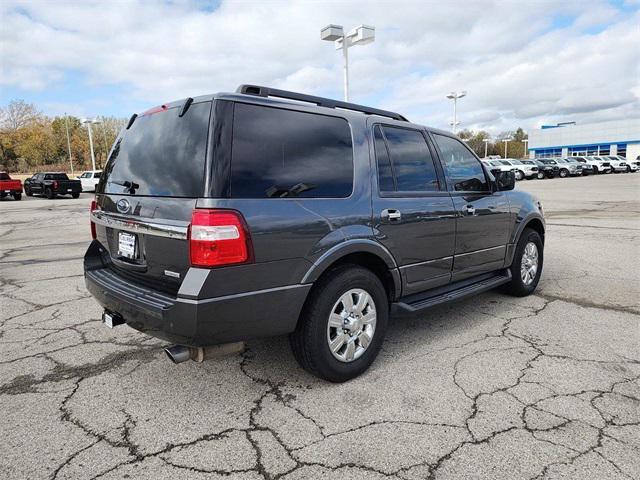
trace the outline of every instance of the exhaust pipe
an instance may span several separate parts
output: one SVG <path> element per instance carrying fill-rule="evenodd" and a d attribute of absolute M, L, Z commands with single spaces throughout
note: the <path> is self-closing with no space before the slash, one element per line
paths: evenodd
<path fill-rule="evenodd" d="M 186 361 L 192 358 L 191 348 L 185 346 L 179 345 L 175 345 L 168 347 L 164 348 L 164 351 L 170 360 L 175 364 L 181 363 Z"/>
<path fill-rule="evenodd" d="M 169 347 L 165 347 L 164 351 L 170 360 L 175 364 L 181 363 L 191 359 L 199 363 L 203 362 L 205 358 L 216 357 L 220 357 L 245 352 L 245 342 L 237 342 L 205 347 L 189 347 L 181 345 L 174 345 Z"/>

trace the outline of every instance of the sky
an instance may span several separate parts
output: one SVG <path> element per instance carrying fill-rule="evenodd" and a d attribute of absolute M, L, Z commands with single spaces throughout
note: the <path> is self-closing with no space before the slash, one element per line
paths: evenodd
<path fill-rule="evenodd" d="M 0 107 L 17 98 L 33 103 L 47 115 L 108 116 L 126 117 L 167 101 L 216 92 L 234 91 L 242 83 L 263 85 L 342 99 L 342 54 L 331 43 L 320 40 L 320 29 L 330 23 L 342 25 L 348 30 L 360 24 L 376 26 L 375 43 L 350 48 L 350 101 L 400 112 L 413 122 L 448 129 L 453 106 L 446 96 L 452 90 L 466 90 L 468 94 L 457 103 L 460 128 L 483 129 L 496 133 L 522 126 L 525 130 L 563 121 L 589 123 L 617 119 L 640 119 L 640 0 L 398 1 L 206 1 L 184 0 L 162 1 L 0 1 Z"/>

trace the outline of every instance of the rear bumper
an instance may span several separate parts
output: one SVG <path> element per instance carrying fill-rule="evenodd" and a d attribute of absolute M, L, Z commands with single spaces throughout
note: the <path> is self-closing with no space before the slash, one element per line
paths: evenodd
<path fill-rule="evenodd" d="M 118 275 L 102 263 L 99 242 L 93 241 L 85 256 L 85 281 L 87 288 L 101 306 L 110 312 L 119 314 L 130 327 L 158 338 L 188 346 L 204 346 L 289 333 L 294 330 L 301 310 L 310 288 L 310 284 L 293 285 L 214 298 L 183 298 L 179 293 L 175 297 L 132 282 Z M 189 289 L 199 288 L 190 281 Z M 206 275 L 193 275 L 204 280 Z"/>

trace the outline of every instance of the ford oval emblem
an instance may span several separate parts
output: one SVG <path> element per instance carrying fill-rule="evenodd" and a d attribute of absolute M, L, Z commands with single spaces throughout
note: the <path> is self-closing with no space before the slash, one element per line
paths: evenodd
<path fill-rule="evenodd" d="M 128 213 L 130 209 L 130 204 L 128 200 L 126 199 L 120 199 L 117 203 L 116 205 L 117 209 L 120 213 Z"/>

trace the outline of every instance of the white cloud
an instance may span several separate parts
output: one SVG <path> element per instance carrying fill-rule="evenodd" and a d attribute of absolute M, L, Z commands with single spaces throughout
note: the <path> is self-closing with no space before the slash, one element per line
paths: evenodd
<path fill-rule="evenodd" d="M 587 121 L 628 115 L 639 116 L 639 14 L 626 15 L 603 0 L 514 2 L 491 1 L 317 2 L 224 2 L 214 11 L 199 10 L 195 1 L 166 2 L 135 1 L 103 2 L 13 2 L 5 0 L 0 7 L 0 84 L 28 91 L 46 88 L 65 81 L 64 72 L 81 72 L 92 84 L 125 86 L 131 98 L 153 104 L 190 95 L 233 90 L 241 83 L 256 83 L 342 98 L 341 53 L 319 38 L 319 29 L 327 23 L 343 23 L 346 28 L 362 23 L 376 25 L 376 43 L 350 50 L 352 101 L 375 102 L 375 106 L 400 110 L 414 120 L 444 128 L 448 124 L 451 106 L 443 96 L 452 89 L 466 89 L 470 94 L 459 103 L 462 125 L 497 131 L 517 125 L 534 126 L 543 121 L 565 120 Z M 560 30 L 554 22 L 559 18 L 576 19 Z M 587 33 L 593 26 L 604 30 L 597 34 Z"/>

